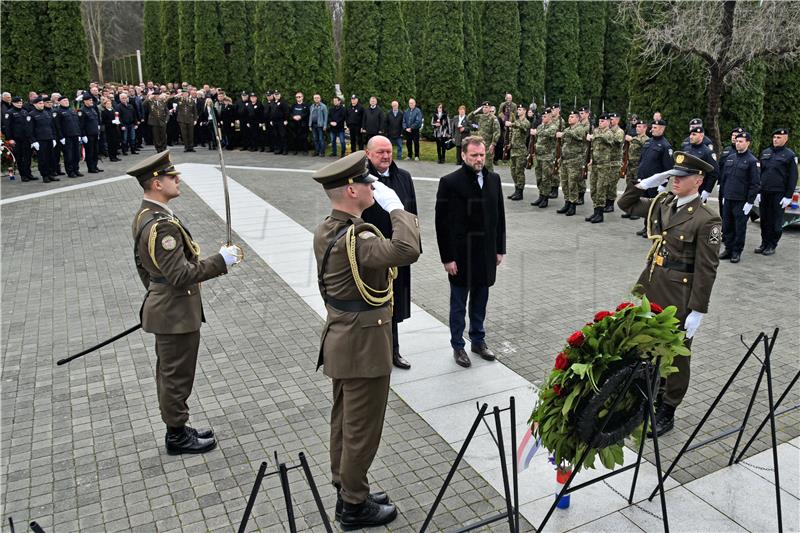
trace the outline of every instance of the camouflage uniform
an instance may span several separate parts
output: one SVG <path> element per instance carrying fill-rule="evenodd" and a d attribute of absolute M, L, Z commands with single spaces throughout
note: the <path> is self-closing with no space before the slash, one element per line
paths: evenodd
<path fill-rule="evenodd" d="M 471 128 L 483 139 L 486 146 L 486 152 L 485 167 L 489 172 L 493 172 L 493 158 L 489 151 L 490 146 L 495 146 L 500 136 L 500 125 L 498 119 L 494 115 L 488 114 L 484 114 L 480 109 L 471 113 L 467 117 L 467 121 L 471 124 L 477 124 L 477 128 Z"/>
<path fill-rule="evenodd" d="M 587 180 L 591 171 L 591 166 L 587 170 L 586 175 L 581 174 L 579 177 L 579 193 L 581 200 L 587 189 Z M 590 125 L 588 117 L 585 121 L 579 121 L 580 125 L 585 126 L 585 134 L 592 133 L 593 129 Z M 590 147 L 587 140 L 584 145 L 584 157 L 586 150 Z"/>
<path fill-rule="evenodd" d="M 630 185 L 636 183 L 637 177 L 637 171 L 641 155 L 642 146 L 648 139 L 647 135 L 643 134 L 632 137 L 628 150 L 628 164 L 625 176 L 626 185 Z"/>
<path fill-rule="evenodd" d="M 525 118 L 512 117 L 512 126 L 510 126 L 511 146 L 510 152 L 511 166 L 511 173 L 516 189 L 520 190 L 524 188 L 525 182 L 525 169 L 527 157 L 527 152 L 526 139 L 530 126 L 530 122 Z"/>
<path fill-rule="evenodd" d="M 558 179 L 553 173 L 555 154 L 555 147 L 556 139 L 555 135 L 558 130 L 558 124 L 556 120 L 552 120 L 549 124 L 541 124 L 537 129 L 537 135 L 535 139 L 536 147 L 535 173 L 537 181 L 537 187 L 540 194 L 548 195 L 551 189 L 558 186 Z"/>
<path fill-rule="evenodd" d="M 616 184 L 616 178 L 619 166 L 616 161 L 615 134 L 611 128 L 599 128 L 594 128 L 593 137 L 592 167 L 589 178 L 590 182 L 590 193 L 594 208 L 605 206 L 606 200 L 611 193 L 607 190 Z"/>
<path fill-rule="evenodd" d="M 582 123 L 578 123 L 565 129 L 562 141 L 561 163 L 559 171 L 559 177 L 566 201 L 575 204 L 579 198 L 582 168 L 586 151 L 586 143 L 585 139 L 588 132 L 588 126 Z"/>
<path fill-rule="evenodd" d="M 625 132 L 618 126 L 611 126 L 610 129 L 614 137 L 613 159 L 612 161 L 615 168 L 614 172 L 608 174 L 609 182 L 606 189 L 607 194 L 606 199 L 610 202 L 616 201 L 616 192 L 617 182 L 619 178 L 619 173 L 618 171 L 621 166 L 622 162 L 624 140 Z"/>

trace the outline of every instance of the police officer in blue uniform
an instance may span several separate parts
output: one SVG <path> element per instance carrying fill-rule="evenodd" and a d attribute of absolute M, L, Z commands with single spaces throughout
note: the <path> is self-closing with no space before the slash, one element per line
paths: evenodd
<path fill-rule="evenodd" d="M 790 203 L 798 180 L 798 157 L 787 145 L 789 132 L 787 128 L 780 128 L 773 131 L 772 136 L 772 146 L 762 151 L 760 159 L 761 169 L 760 209 L 761 243 L 759 247 L 754 250 L 756 254 L 770 255 L 774 253 L 782 234 L 783 212 Z"/>
<path fill-rule="evenodd" d="M 687 154 L 694 156 L 712 166 L 713 170 L 705 173 L 703 183 L 700 194 L 704 202 L 707 200 L 719 178 L 718 173 L 719 169 L 715 153 L 713 151 L 713 145 L 709 145 L 702 125 L 693 125 L 690 129 L 690 135 L 684 143 L 682 147 L 682 151 Z"/>
<path fill-rule="evenodd" d="M 752 139 L 749 132 L 744 132 L 736 135 L 735 143 L 736 152 L 728 155 L 723 164 L 723 169 L 720 179 L 720 197 L 722 201 L 722 226 L 724 249 L 719 259 L 730 259 L 730 263 L 739 263 L 744 246 L 748 217 L 760 188 L 760 163 L 749 149 Z"/>
<path fill-rule="evenodd" d="M 720 177 L 723 171 L 724 164 L 729 155 L 736 153 L 736 146 L 735 142 L 736 136 L 740 134 L 745 132 L 744 128 L 736 127 L 731 132 L 730 140 L 730 144 L 724 147 L 720 156 L 719 160 L 719 172 L 718 174 Z"/>
<path fill-rule="evenodd" d="M 644 143 L 641 150 L 641 156 L 639 165 L 637 171 L 637 182 L 659 173 L 664 172 L 673 168 L 673 160 L 672 158 L 673 150 L 670 144 L 664 137 L 664 133 L 667 123 L 663 118 L 653 119 L 651 126 L 651 138 Z M 652 198 L 657 195 L 658 190 L 654 187 L 647 190 L 642 196 Z M 641 230 L 635 233 L 646 238 L 647 236 L 647 229 L 646 226 Z"/>
<path fill-rule="evenodd" d="M 89 173 L 98 173 L 104 171 L 98 168 L 98 157 L 100 126 L 100 118 L 91 93 L 84 93 L 83 97 L 83 104 L 78 113 L 81 125 L 81 140 L 85 146 L 85 159 Z"/>
<path fill-rule="evenodd" d="M 31 170 L 31 118 L 23 107 L 23 102 L 21 97 L 17 96 L 12 98 L 12 108 L 7 112 L 5 117 L 6 125 L 4 131 L 8 143 L 11 147 L 22 182 L 39 180 L 33 176 Z"/>
<path fill-rule="evenodd" d="M 39 97 L 34 100 L 34 110 L 30 113 L 32 128 L 32 141 L 31 145 L 37 152 L 38 169 L 41 174 L 44 183 L 48 183 L 52 181 L 60 181 L 55 174 L 55 169 L 53 165 L 53 149 L 56 143 L 55 139 L 56 135 L 55 123 L 51 110 L 45 109 L 45 101 L 44 97 Z"/>
<path fill-rule="evenodd" d="M 61 96 L 59 101 L 60 107 L 56 122 L 56 126 L 59 133 L 64 159 L 64 165 L 68 178 L 82 177 L 84 175 L 79 172 L 80 150 L 81 122 L 77 112 L 70 107 L 68 96 Z"/>
<path fill-rule="evenodd" d="M 703 123 L 702 119 L 698 118 L 692 118 L 689 123 L 689 129 L 690 135 L 683 140 L 683 146 L 692 141 L 691 140 L 691 133 L 694 128 L 698 127 L 703 127 Z M 708 137 L 704 135 L 702 143 L 708 147 L 713 151 L 713 141 Z"/>

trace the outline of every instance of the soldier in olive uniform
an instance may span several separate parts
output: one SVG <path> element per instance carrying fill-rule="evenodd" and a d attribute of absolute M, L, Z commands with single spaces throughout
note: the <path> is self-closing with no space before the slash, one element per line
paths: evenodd
<path fill-rule="evenodd" d="M 542 122 L 538 128 L 531 130 L 532 140 L 535 144 L 536 153 L 534 166 L 539 196 L 531 205 L 541 208 L 547 208 L 549 201 L 550 193 L 555 189 L 557 195 L 558 185 L 558 178 L 554 174 L 556 132 L 558 131 L 558 123 L 560 116 L 554 119 L 551 107 L 546 107 L 542 116 Z"/>
<path fill-rule="evenodd" d="M 642 147 L 649 138 L 647 135 L 647 124 L 643 120 L 636 118 L 632 123 L 635 129 L 636 136 L 626 135 L 625 140 L 628 144 L 628 164 L 625 173 L 626 188 L 637 182 L 637 171 L 641 156 Z M 636 220 L 641 217 L 627 213 L 623 213 L 620 217 Z"/>
<path fill-rule="evenodd" d="M 604 219 L 604 210 L 609 193 L 608 188 L 615 184 L 619 166 L 615 152 L 615 133 L 610 127 L 610 118 L 606 113 L 599 117 L 598 127 L 586 137 L 593 142 L 592 167 L 590 174 L 590 192 L 593 205 L 593 213 L 584 220 L 593 223 L 602 223 Z"/>
<path fill-rule="evenodd" d="M 526 117 L 527 108 L 521 105 L 516 108 L 516 116 L 506 123 L 506 127 L 510 129 L 510 139 L 511 147 L 510 151 L 511 165 L 511 173 L 515 186 L 515 192 L 507 198 L 515 201 L 522 200 L 525 183 L 525 169 L 527 154 L 526 138 L 530 128 L 530 123 Z"/>
<path fill-rule="evenodd" d="M 484 101 L 481 107 L 476 109 L 467 116 L 467 120 L 470 125 L 470 129 L 483 139 L 487 150 L 484 166 L 489 172 L 493 172 L 493 156 L 496 145 L 500 137 L 500 125 L 497 117 L 491 114 L 491 107 L 489 101 Z"/>
<path fill-rule="evenodd" d="M 682 152 L 674 152 L 674 169 L 643 179 L 637 185 L 630 184 L 618 203 L 624 211 L 647 217 L 648 238 L 654 243 L 634 292 L 646 295 L 650 301 L 664 307 L 672 305 L 677 307 L 676 317 L 686 332 L 685 345 L 690 348 L 693 337 L 707 311 L 719 261 L 718 252 L 722 238 L 721 220 L 718 214 L 704 203 L 699 193 L 705 173 L 714 169 L 711 165 L 700 159 Z M 671 374 L 663 381 L 656 411 L 655 432 L 659 437 L 674 426 L 674 412 L 688 390 L 690 375 L 690 356 L 679 356 L 673 361 L 679 372 Z M 672 192 L 662 192 L 654 198 L 642 197 L 646 190 L 666 183 L 673 175 Z"/>
<path fill-rule="evenodd" d="M 576 206 L 579 199 L 582 169 L 586 152 L 586 140 L 588 133 L 588 127 L 579 121 L 578 111 L 571 110 L 568 119 L 569 127 L 556 133 L 556 137 L 562 139 L 561 156 L 559 175 L 562 190 L 564 191 L 565 201 L 564 206 L 555 212 L 569 216 L 575 216 Z"/>
<path fill-rule="evenodd" d="M 613 165 L 618 170 L 622 164 L 623 148 L 625 134 L 623 129 L 619 126 L 620 118 L 619 113 L 613 112 L 608 114 L 610 121 L 610 130 L 612 131 L 614 140 L 612 158 Z M 617 183 L 620 174 L 616 171 L 607 174 L 606 193 L 607 193 L 606 202 L 602 212 L 613 212 L 617 194 Z"/>
<path fill-rule="evenodd" d="M 147 123 L 152 129 L 152 135 L 154 147 L 157 152 L 164 152 L 167 148 L 167 127 L 169 116 L 167 105 L 167 101 L 168 95 L 164 94 L 158 95 L 150 95 L 149 99 L 145 102 L 145 107 L 148 111 L 148 116 Z"/>
<path fill-rule="evenodd" d="M 398 512 L 385 493 L 370 494 L 367 475 L 380 443 L 392 366 L 392 268 L 415 263 L 420 253 L 420 235 L 417 217 L 406 210 L 394 191 L 369 174 L 365 151 L 357 151 L 317 171 L 313 177 L 324 189 L 331 202 L 332 212 L 317 228 L 314 234 L 314 249 L 318 267 L 319 290 L 326 304 L 327 318 L 322 334 L 317 369 L 324 364 L 324 373 L 332 379 L 333 394 L 330 441 L 332 480 L 337 489 L 336 516 L 345 530 L 388 524 Z M 391 216 L 392 240 L 384 239 L 374 226 L 365 224 L 360 217 L 375 201 Z"/>
<path fill-rule="evenodd" d="M 164 151 L 146 159 L 126 172 L 136 178 L 144 190 L 144 199 L 133 221 L 134 256 L 138 273 L 147 292 L 141 310 L 142 330 L 156 335 L 156 386 L 161 417 L 167 428 L 165 442 L 167 454 L 203 453 L 217 446 L 212 429 L 199 430 L 186 426 L 189 416 L 187 400 L 192 390 L 200 338 L 200 328 L 204 318 L 200 290 L 200 283 L 228 272 L 228 267 L 238 262 L 242 254 L 237 246 L 223 246 L 217 254 L 201 260 L 199 247 L 193 240 L 188 230 L 167 205 L 170 200 L 179 196 L 180 173 L 171 165 L 169 151 Z"/>
<path fill-rule="evenodd" d="M 181 135 L 184 145 L 184 152 L 194 152 L 194 127 L 197 123 L 199 114 L 197 108 L 196 99 L 190 96 L 189 93 L 183 93 L 177 107 L 177 121 L 180 127 Z"/>

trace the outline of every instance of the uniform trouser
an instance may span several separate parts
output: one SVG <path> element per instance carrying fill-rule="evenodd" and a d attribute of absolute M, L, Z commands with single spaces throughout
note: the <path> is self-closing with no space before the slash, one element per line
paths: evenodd
<path fill-rule="evenodd" d="M 782 235 L 783 217 L 784 209 L 780 207 L 780 202 L 784 195 L 782 192 L 761 192 L 761 200 L 759 208 L 760 212 L 761 241 L 762 247 L 775 249 Z"/>
<path fill-rule="evenodd" d="M 84 157 L 88 170 L 97 170 L 98 160 L 98 153 L 99 135 L 86 135 L 87 141 L 85 144 L 85 153 Z"/>
<path fill-rule="evenodd" d="M 13 152 L 20 177 L 32 178 L 31 165 L 31 152 L 30 141 L 26 139 L 15 141 L 15 145 L 13 147 Z"/>
<path fill-rule="evenodd" d="M 576 203 L 579 195 L 579 185 L 582 170 L 581 161 L 576 159 L 571 161 L 562 161 L 559 171 L 559 176 L 560 182 L 566 201 Z"/>
<path fill-rule="evenodd" d="M 275 144 L 274 149 L 275 152 L 285 152 L 288 150 L 287 145 L 287 127 L 283 123 L 283 121 L 279 121 L 273 124 Z"/>
<path fill-rule="evenodd" d="M 737 253 L 741 253 L 744 248 L 748 217 L 743 211 L 745 201 L 740 201 L 724 199 L 722 210 L 722 222 L 723 242 L 726 250 Z"/>
<path fill-rule="evenodd" d="M 153 125 L 152 128 L 152 138 L 153 144 L 157 152 L 161 152 L 166 150 L 167 146 L 167 129 L 166 125 Z"/>
<path fill-rule="evenodd" d="M 607 185 L 606 192 L 607 194 L 606 199 L 610 201 L 615 201 L 617 197 L 617 183 L 620 178 L 619 172 L 621 165 L 621 161 L 616 161 L 612 164 L 612 168 L 607 176 Z"/>
<path fill-rule="evenodd" d="M 489 172 L 493 172 L 493 163 L 494 163 L 493 159 L 493 155 L 487 152 L 486 157 L 484 161 L 484 166 L 487 170 Z"/>
<path fill-rule="evenodd" d="M 55 170 L 52 164 L 53 162 L 53 151 L 52 140 L 43 140 L 39 141 L 39 149 L 37 152 L 37 157 L 38 169 L 42 177 L 49 177 L 55 175 Z"/>
<path fill-rule="evenodd" d="M 65 144 L 62 148 L 64 159 L 64 166 L 67 174 L 76 174 L 79 172 L 80 150 L 80 145 L 79 138 L 76 136 L 65 138 Z"/>
<path fill-rule="evenodd" d="M 515 185 L 515 188 L 520 189 L 524 188 L 525 184 L 525 167 L 527 159 L 526 153 L 519 155 L 511 155 L 510 159 L 511 167 L 511 175 Z"/>
<path fill-rule="evenodd" d="M 662 397 L 664 403 L 673 407 L 677 407 L 682 401 L 688 389 L 690 380 L 690 368 L 691 356 L 676 356 L 673 360 L 673 365 L 678 369 L 677 373 L 670 374 L 666 379 L 662 379 L 660 386 L 659 393 Z M 691 349 L 692 339 L 685 339 L 684 344 L 687 348 Z"/>
<path fill-rule="evenodd" d="M 159 406 L 163 422 L 170 427 L 183 427 L 189 419 L 189 412 L 187 400 L 191 393 L 193 385 L 200 339 L 200 331 L 181 334 L 156 334 L 156 384 Z"/>
<path fill-rule="evenodd" d="M 553 188 L 558 186 L 558 182 L 557 177 L 553 175 L 553 171 L 552 156 L 549 154 L 537 154 L 534 167 L 538 190 L 541 195 L 548 195 Z"/>
<path fill-rule="evenodd" d="M 637 170 L 636 166 L 631 165 L 629 161 L 629 166 L 625 176 L 626 187 L 637 183 L 637 177 L 636 179 Z"/>
<path fill-rule="evenodd" d="M 179 136 L 179 128 L 176 119 L 170 118 L 167 123 L 167 139 L 168 145 L 177 144 Z"/>
<path fill-rule="evenodd" d="M 595 208 L 604 206 L 608 198 L 615 198 L 615 193 L 609 192 L 612 185 L 612 177 L 616 176 L 616 167 L 608 164 L 593 164 L 590 171 L 589 176 L 590 192 L 593 205 Z M 615 181 L 613 185 L 615 188 Z"/>
<path fill-rule="evenodd" d="M 185 150 L 193 148 L 194 144 L 194 125 L 191 123 L 179 123 L 181 135 Z"/>
<path fill-rule="evenodd" d="M 367 474 L 379 447 L 383 426 L 388 395 L 390 375 L 374 378 L 332 379 L 333 397 L 331 413 L 330 458 L 333 483 L 342 486 L 341 494 L 343 501 L 352 504 L 359 504 L 365 502 L 370 491 Z"/>
<path fill-rule="evenodd" d="M 411 132 L 405 132 L 408 157 L 410 158 L 419 157 L 420 135 L 419 129 L 411 129 Z"/>
<path fill-rule="evenodd" d="M 245 126 L 245 141 L 242 145 L 252 151 L 256 150 L 258 147 L 258 142 L 259 130 L 257 124 L 251 124 Z"/>
<path fill-rule="evenodd" d="M 55 173 L 61 172 L 61 167 L 60 162 L 62 151 L 62 145 L 60 144 L 60 140 L 57 140 L 56 144 L 52 151 L 52 167 Z"/>
<path fill-rule="evenodd" d="M 362 134 L 358 126 L 352 126 L 348 125 L 350 135 L 351 153 L 360 150 L 364 150 L 364 142 Z"/>

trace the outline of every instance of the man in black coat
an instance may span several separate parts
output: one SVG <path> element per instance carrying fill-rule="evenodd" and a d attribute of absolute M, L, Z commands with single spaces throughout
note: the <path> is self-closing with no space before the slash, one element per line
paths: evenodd
<path fill-rule="evenodd" d="M 441 178 L 436 196 L 435 223 L 440 257 L 450 281 L 450 317 L 451 342 L 456 363 L 466 368 L 472 364 L 464 348 L 465 344 L 463 337 L 467 300 L 469 296 L 469 307 L 471 351 L 490 361 L 495 360 L 495 354 L 486 346 L 484 324 L 489 288 L 495 283 L 497 266 L 501 264 L 506 253 L 506 231 L 503 199 L 499 175 L 485 170 L 486 148 L 482 137 L 470 136 L 463 140 L 461 149 L 464 162 L 458 170 Z"/>
<path fill-rule="evenodd" d="M 383 130 L 385 123 L 385 115 L 383 111 L 377 104 L 377 98 L 373 96 L 369 99 L 370 106 L 364 110 L 364 116 L 362 130 L 365 142 L 367 142 L 373 137 L 377 135 L 383 134 Z"/>
<path fill-rule="evenodd" d="M 760 158 L 761 168 L 760 208 L 761 214 L 761 244 L 754 252 L 767 256 L 774 253 L 782 234 L 783 220 L 783 212 L 790 204 L 798 179 L 798 157 L 787 145 L 789 132 L 787 128 L 778 128 L 773 131 L 772 140 L 772 146 L 763 151 Z"/>
<path fill-rule="evenodd" d="M 394 191 L 400 199 L 406 211 L 417 215 L 416 197 L 413 183 L 410 173 L 397 167 L 393 161 L 392 144 L 388 138 L 379 135 L 374 137 L 367 143 L 366 150 L 369 172 Z M 411 365 L 400 355 L 399 344 L 398 323 L 410 317 L 411 311 L 410 266 L 398 267 L 397 276 L 393 283 L 394 303 L 392 322 L 393 344 L 393 366 L 403 369 L 409 369 Z M 392 223 L 388 213 L 376 201 L 372 206 L 363 211 L 361 218 L 366 222 L 375 225 L 387 239 L 391 239 L 392 233 Z"/>
<path fill-rule="evenodd" d="M 364 140 L 362 135 L 362 131 L 364 115 L 364 109 L 360 102 L 356 94 L 351 95 L 350 104 L 346 111 L 346 126 L 349 131 L 351 147 L 351 153 L 360 150 L 364 150 Z"/>

